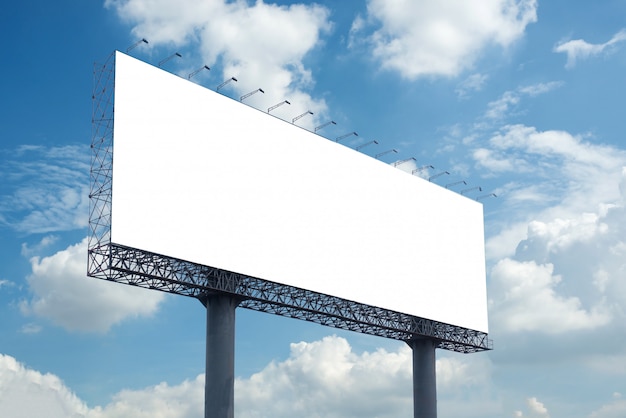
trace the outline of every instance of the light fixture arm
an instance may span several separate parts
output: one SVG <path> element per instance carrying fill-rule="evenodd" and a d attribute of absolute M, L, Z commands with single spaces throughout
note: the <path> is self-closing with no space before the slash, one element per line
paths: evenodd
<path fill-rule="evenodd" d="M 298 120 L 307 115 L 313 115 L 314 113 L 310 111 L 307 110 L 307 111 L 297 116 L 292 119 L 292 124 L 296 122 Z"/>

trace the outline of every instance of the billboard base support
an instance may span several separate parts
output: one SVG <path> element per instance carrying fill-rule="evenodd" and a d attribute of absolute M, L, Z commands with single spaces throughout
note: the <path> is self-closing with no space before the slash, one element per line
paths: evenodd
<path fill-rule="evenodd" d="M 235 310 L 240 302 L 238 298 L 225 294 L 210 294 L 201 300 L 206 307 L 207 313 L 206 344 L 205 404 L 205 418 L 234 418 L 234 362 L 235 330 Z"/>
<path fill-rule="evenodd" d="M 414 418 L 437 418 L 437 413 L 436 377 L 435 356 L 436 342 L 430 339 L 422 338 L 406 341 L 412 350 L 413 364 L 413 389 L 414 411 Z"/>

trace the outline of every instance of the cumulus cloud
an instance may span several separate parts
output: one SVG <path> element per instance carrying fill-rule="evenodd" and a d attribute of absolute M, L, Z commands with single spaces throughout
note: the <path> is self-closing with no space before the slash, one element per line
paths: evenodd
<path fill-rule="evenodd" d="M 623 418 L 626 414 L 626 399 L 623 399 L 621 394 L 617 392 L 613 394 L 613 400 L 609 403 L 603 406 L 590 414 L 589 418 Z"/>
<path fill-rule="evenodd" d="M 519 418 L 525 417 L 532 418 L 549 418 L 550 416 L 547 409 L 543 403 L 539 401 L 536 397 L 530 397 L 526 399 L 526 404 L 528 415 L 521 411 L 515 411 L 513 415 L 514 417 Z"/>
<path fill-rule="evenodd" d="M 373 353 L 355 354 L 345 339 L 334 337 L 327 337 L 320 341 L 292 344 L 290 357 L 283 362 L 270 364 L 263 370 L 247 379 L 238 379 L 236 386 L 237 407 L 245 417 L 277 417 L 300 416 L 350 417 L 372 416 L 389 417 L 409 415 L 412 408 L 411 387 L 411 355 L 408 346 L 394 353 L 379 350 Z"/>
<path fill-rule="evenodd" d="M 88 148 L 75 146 L 45 147 L 24 145 L 10 152 L 10 156 L 0 155 L 0 159 L 8 158 L 0 164 L 0 178 L 8 192 L 0 201 L 0 222 L 20 232 L 33 233 L 41 233 L 72 230 L 86 227 L 88 220 L 88 207 L 89 157 Z"/>
<path fill-rule="evenodd" d="M 238 379 L 236 385 L 236 407 L 242 417 L 289 417 L 293 416 L 314 417 L 360 417 L 367 416 L 386 417 L 409 416 L 412 410 L 412 358 L 409 346 L 401 345 L 396 352 L 379 349 L 373 352 L 356 353 L 344 338 L 330 336 L 318 341 L 292 344 L 289 358 L 281 362 L 273 362 L 249 379 Z M 489 368 L 485 358 L 457 356 L 439 358 L 436 363 L 439 403 L 444 410 L 460 412 L 458 416 L 473 416 L 467 412 L 468 397 L 477 408 L 476 416 L 483 416 L 484 408 L 482 392 L 489 384 Z M 463 399 L 464 410 L 458 409 L 454 400 Z"/>
<path fill-rule="evenodd" d="M 174 386 L 163 383 L 139 390 L 124 390 L 114 395 L 107 405 L 90 408 L 69 389 L 58 376 L 33 370 L 20 363 L 13 357 L 0 354 L 0 416 L 15 418 L 45 417 L 50 418 L 124 418 L 128 417 L 145 418 L 189 418 L 203 416 L 204 406 L 204 376 L 202 375 Z"/>
<path fill-rule="evenodd" d="M 124 418 L 128 417 L 145 418 L 189 418 L 202 416 L 204 408 L 204 375 L 173 386 L 163 383 L 140 390 L 124 390 L 114 395 L 110 403 L 104 406 L 89 407 L 70 390 L 58 376 L 33 370 L 20 363 L 13 357 L 0 354 L 0 416 L 16 418 L 44 417 L 51 418 Z"/>
<path fill-rule="evenodd" d="M 527 404 L 529 409 L 532 414 L 548 418 L 549 416 L 547 408 L 545 407 L 543 403 L 539 401 L 536 397 L 532 397 L 527 399 Z"/>
<path fill-rule="evenodd" d="M 308 92 L 314 82 L 311 71 L 304 65 L 304 58 L 321 43 L 321 36 L 332 28 L 327 8 L 317 5 L 294 4 L 286 7 L 257 1 L 250 5 L 243 1 L 230 2 L 222 0 L 187 0 L 176 2 L 165 0 L 106 0 L 106 6 L 115 10 L 121 18 L 133 26 L 132 30 L 136 37 L 149 39 L 151 45 L 175 45 L 179 47 L 190 46 L 199 49 L 203 61 L 215 71 L 220 68 L 223 80 L 235 76 L 239 82 L 228 85 L 240 93 L 245 93 L 261 87 L 266 94 L 257 94 L 245 103 L 264 109 L 284 100 L 289 100 L 291 106 L 281 106 L 272 113 L 276 116 L 289 119 L 310 109 L 316 117 L 301 120 L 304 126 L 313 125 L 315 118 L 324 114 L 327 108 L 323 99 L 313 98 Z"/>
<path fill-rule="evenodd" d="M 534 261 L 522 262 L 509 259 L 503 259 L 495 265 L 491 273 L 492 286 L 498 299 L 492 303 L 492 322 L 496 328 L 510 332 L 535 331 L 551 334 L 556 334 L 578 330 L 591 329 L 605 325 L 610 321 L 610 316 L 599 308 L 589 311 L 584 308 L 580 300 L 576 297 L 565 297 L 557 294 L 557 287 L 562 280 L 561 276 L 553 274 L 554 266 L 550 264 L 537 265 Z"/>
<path fill-rule="evenodd" d="M 79 243 L 71 246 L 51 256 L 42 258 L 36 257 L 30 258 L 32 272 L 27 278 L 29 289 L 33 295 L 31 299 L 20 304 L 23 314 L 43 317 L 69 330 L 104 332 L 114 325 L 128 318 L 151 316 L 158 308 L 164 297 L 163 293 L 123 285 L 87 277 L 87 238 Z"/>
<path fill-rule="evenodd" d="M 57 376 L 50 374 L 44 374 L 26 367 L 10 356 L 0 354 L 0 416 L 18 418 L 43 417 L 57 418 L 66 417 L 74 418 L 85 417 L 88 410 L 87 406 L 73 393 L 69 390 Z"/>
<path fill-rule="evenodd" d="M 614 35 L 611 39 L 604 43 L 598 44 L 592 44 L 580 39 L 561 42 L 554 47 L 554 52 L 565 53 L 567 56 L 566 68 L 573 68 L 578 60 L 583 60 L 591 57 L 596 56 L 608 51 L 611 47 L 615 47 L 615 45 L 626 40 L 626 30 L 622 29 Z"/>
<path fill-rule="evenodd" d="M 554 335 L 579 331 L 601 330 L 610 323 L 619 325 L 623 318 L 623 307 L 626 302 L 626 287 L 621 279 L 626 271 L 626 245 L 624 225 L 626 220 L 626 169 L 626 151 L 594 142 L 583 136 L 576 136 L 564 131 L 539 131 L 535 128 L 521 125 L 511 125 L 494 134 L 485 145 L 474 149 L 473 156 L 478 165 L 490 175 L 515 174 L 516 180 L 505 185 L 500 195 L 511 221 L 501 231 L 488 239 L 486 245 L 488 259 L 494 263 L 490 273 L 490 315 L 493 329 L 509 332 L 535 332 Z"/>
<path fill-rule="evenodd" d="M 537 6 L 536 0 L 489 0 L 476 3 L 434 0 L 413 1 L 409 0 L 369 0 L 367 9 L 369 26 L 363 23 L 363 18 L 359 17 L 353 25 L 351 33 L 351 45 L 357 44 L 356 38 L 362 37 L 367 45 L 371 46 L 373 55 L 383 68 L 395 71 L 407 79 L 414 79 L 421 76 L 455 76 L 464 70 L 470 68 L 486 47 L 493 45 L 498 45 L 505 48 L 523 36 L 526 26 L 537 20 L 536 10 Z M 370 34 L 363 34 L 364 29 L 378 24 L 378 29 Z"/>
<path fill-rule="evenodd" d="M 492 299 L 491 314 L 493 325 L 512 332 L 535 331 L 551 334 L 561 333 L 569 331 L 598 329 L 615 320 L 622 322 L 624 313 L 622 307 L 626 302 L 626 285 L 622 279 L 626 270 L 626 231 L 624 227 L 626 220 L 626 208 L 623 195 L 609 204 L 597 204 L 596 211 L 576 213 L 571 207 L 558 209 L 554 207 L 534 215 L 535 219 L 528 222 L 525 237 L 518 239 L 513 258 L 504 258 L 495 265 L 491 272 L 490 294 Z M 626 174 L 622 175 L 621 185 L 626 182 Z"/>
<path fill-rule="evenodd" d="M 204 415 L 204 375 L 200 375 L 193 379 L 184 381 L 177 385 L 169 385 L 164 382 L 154 386 L 138 390 L 124 390 L 115 395 L 110 403 L 103 407 L 98 406 L 88 412 L 85 418 L 122 418 L 126 417 L 147 418 L 192 418 Z"/>
<path fill-rule="evenodd" d="M 274 361 L 253 376 L 237 378 L 235 384 L 235 415 L 244 418 L 273 417 L 353 417 L 374 416 L 382 418 L 412 415 L 411 351 L 404 344 L 395 351 L 377 350 L 373 352 L 356 353 L 344 338 L 330 336 L 318 341 L 294 343 L 288 358 L 282 361 Z M 89 408 L 68 389 L 58 377 L 28 369 L 11 357 L 0 355 L 0 389 L 5 385 L 10 391 L 0 390 L 0 415 L 15 417 L 25 416 L 108 418 L 134 417 L 167 418 L 188 418 L 202 416 L 204 405 L 204 374 L 175 385 L 164 383 L 138 390 L 124 390 L 114 395 L 107 405 Z M 456 390 L 466 393 L 477 388 L 481 390 L 486 381 L 484 364 L 445 357 L 436 361 L 439 379 L 440 403 L 446 408 L 447 394 Z M 482 416 L 479 410 L 472 416 Z M 465 412 L 458 416 L 469 416 Z"/>

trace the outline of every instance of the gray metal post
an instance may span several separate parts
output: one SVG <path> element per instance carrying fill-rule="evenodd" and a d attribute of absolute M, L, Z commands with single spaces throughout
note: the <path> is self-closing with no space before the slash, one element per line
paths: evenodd
<path fill-rule="evenodd" d="M 437 418 L 437 412 L 436 375 L 435 341 L 428 339 L 415 339 L 407 342 L 412 349 L 413 359 L 413 388 L 414 410 L 414 418 Z"/>
<path fill-rule="evenodd" d="M 205 418 L 234 418 L 234 357 L 235 335 L 235 310 L 240 301 L 232 296 L 223 294 L 212 294 L 207 297 L 205 304 L 207 311 L 206 358 L 205 393 Z"/>

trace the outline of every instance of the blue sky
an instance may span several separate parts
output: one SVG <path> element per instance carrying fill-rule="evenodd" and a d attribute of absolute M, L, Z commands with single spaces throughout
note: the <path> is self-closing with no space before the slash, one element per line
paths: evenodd
<path fill-rule="evenodd" d="M 435 181 L 442 185 L 462 180 L 484 190 L 471 196 L 497 194 L 484 199 L 490 332 L 495 351 L 464 356 L 443 351 L 437 352 L 439 415 L 443 417 L 622 417 L 626 415 L 626 170 L 626 118 L 622 117 L 626 94 L 626 6 L 624 2 L 492 0 L 482 2 L 374 0 L 359 2 L 233 2 L 189 0 L 35 1 L 6 4 L 0 17 L 3 60 L 0 164 L 0 416 L 97 417 L 200 417 L 203 406 L 205 308 L 195 300 L 85 278 L 93 64 L 145 37 L 150 43 L 133 49 L 133 56 L 154 64 L 176 51 L 184 57 L 167 63 L 165 69 L 184 75 L 205 64 L 212 70 L 197 74 L 196 82 L 210 87 L 235 74 L 240 79 L 224 92 L 234 97 L 261 86 L 267 93 L 248 102 L 261 109 L 286 98 L 316 113 L 307 123 L 338 122 L 322 131 L 329 139 L 357 130 L 355 141 L 379 140 L 372 153 L 394 148 L 399 152 L 385 161 L 415 157 L 418 164 L 436 167 L 424 176 L 449 171 Z M 236 416 L 383 417 L 411 416 L 410 353 L 405 344 L 243 310 L 237 311 Z"/>

